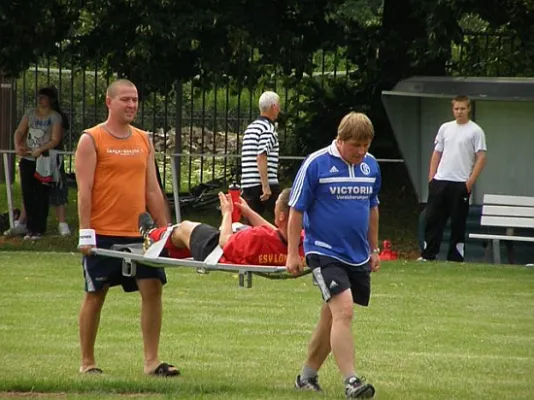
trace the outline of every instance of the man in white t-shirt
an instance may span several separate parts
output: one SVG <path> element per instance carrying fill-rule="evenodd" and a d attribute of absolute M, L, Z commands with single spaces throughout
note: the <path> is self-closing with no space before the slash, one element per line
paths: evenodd
<path fill-rule="evenodd" d="M 425 241 L 424 249 L 419 260 L 435 260 L 440 248 L 444 228 L 449 217 L 451 218 L 451 233 L 447 261 L 463 262 L 466 225 L 469 208 L 469 199 L 473 186 L 484 167 L 486 162 L 486 145 L 485 134 L 481 127 L 474 122 L 470 120 L 470 100 L 465 96 L 457 96 L 452 101 L 452 109 L 455 120 L 443 124 L 440 128 L 435 139 L 435 147 L 431 158 L 429 172 L 429 192 L 426 210 Z"/>

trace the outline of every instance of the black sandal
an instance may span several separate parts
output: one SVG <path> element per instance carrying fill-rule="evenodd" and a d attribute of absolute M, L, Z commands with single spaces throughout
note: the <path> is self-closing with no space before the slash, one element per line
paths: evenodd
<path fill-rule="evenodd" d="M 150 375 L 165 377 L 171 377 L 180 375 L 180 371 L 176 369 L 172 370 L 169 368 L 175 368 L 175 366 L 164 362 L 159 365 L 154 371 L 149 374 Z"/>
<path fill-rule="evenodd" d="M 103 370 L 99 368 L 95 367 L 93 367 L 88 369 L 84 371 L 83 372 L 83 373 L 88 374 L 102 374 L 103 372 Z"/>

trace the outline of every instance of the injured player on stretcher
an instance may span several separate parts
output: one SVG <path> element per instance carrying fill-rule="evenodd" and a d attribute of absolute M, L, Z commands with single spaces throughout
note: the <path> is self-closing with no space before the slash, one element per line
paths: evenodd
<path fill-rule="evenodd" d="M 285 189 L 280 193 L 275 206 L 274 226 L 250 208 L 244 199 L 240 197 L 240 203 L 233 204 L 231 198 L 223 193 L 219 193 L 220 208 L 222 216 L 222 220 L 220 229 L 201 223 L 186 220 L 173 227 L 168 236 L 169 228 L 157 228 L 148 212 L 141 214 L 139 218 L 139 224 L 140 232 L 145 239 L 145 250 L 155 243 L 167 237 L 160 256 L 182 259 L 191 257 L 198 261 L 204 261 L 220 247 L 222 254 L 217 255 L 218 262 L 230 264 L 278 266 L 285 266 L 287 254 L 287 225 L 289 214 L 289 201 L 290 189 Z M 248 219 L 252 226 L 241 225 L 241 229 L 234 232 L 231 218 L 233 207 L 239 207 L 243 216 Z M 304 257 L 301 239 L 300 250 L 301 257 Z"/>

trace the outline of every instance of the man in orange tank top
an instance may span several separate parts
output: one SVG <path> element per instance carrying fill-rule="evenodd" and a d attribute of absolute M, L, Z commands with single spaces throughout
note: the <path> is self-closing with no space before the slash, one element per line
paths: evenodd
<path fill-rule="evenodd" d="M 102 373 L 95 360 L 94 347 L 101 312 L 109 287 L 119 285 L 127 292 L 139 290 L 142 299 L 141 326 L 144 348 L 144 373 L 174 377 L 180 373 L 175 367 L 159 360 L 158 349 L 162 317 L 162 287 L 166 282 L 166 276 L 163 268 L 139 267 L 135 278 L 123 277 L 121 260 L 91 255 L 92 247 L 109 248 L 113 245 L 137 242 L 142 240 L 136 224 L 136 216 L 148 209 L 153 215 L 158 226 L 164 226 L 168 223 L 163 194 L 158 184 L 154 156 L 154 149 L 146 133 L 130 125 L 136 115 L 138 107 L 138 94 L 135 85 L 130 81 L 121 79 L 114 82 L 107 88 L 106 99 L 108 117 L 105 122 L 82 132 L 76 151 L 76 175 L 78 190 L 79 248 L 83 255 L 83 266 L 85 281 L 85 293 L 79 317 L 79 328 L 81 352 L 80 373 Z"/>

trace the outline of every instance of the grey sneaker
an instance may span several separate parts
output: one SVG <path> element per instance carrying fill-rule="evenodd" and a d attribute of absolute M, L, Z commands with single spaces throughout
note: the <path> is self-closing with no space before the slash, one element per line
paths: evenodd
<path fill-rule="evenodd" d="M 375 390 L 372 384 L 366 383 L 364 378 L 351 377 L 345 385 L 345 394 L 347 399 L 358 398 L 370 398 L 374 397 Z"/>
<path fill-rule="evenodd" d="M 70 236 L 71 234 L 71 232 L 69 226 L 66 222 L 60 222 L 58 225 L 58 230 L 61 236 Z"/>
<path fill-rule="evenodd" d="M 296 378 L 295 383 L 295 388 L 299 390 L 306 391 L 322 392 L 322 388 L 320 386 L 318 382 L 318 376 L 312 377 L 314 378 L 305 379 L 301 379 L 300 375 L 299 374 Z"/>
<path fill-rule="evenodd" d="M 152 245 L 153 241 L 149 236 L 152 231 L 157 228 L 155 223 L 151 216 L 148 212 L 144 212 L 139 215 L 138 223 L 139 231 L 144 240 L 143 245 L 144 252 Z"/>
<path fill-rule="evenodd" d="M 3 231 L 4 236 L 11 237 L 19 236 L 23 236 L 27 234 L 28 232 L 26 225 L 17 224 L 12 228 L 10 228 L 4 232 Z"/>

